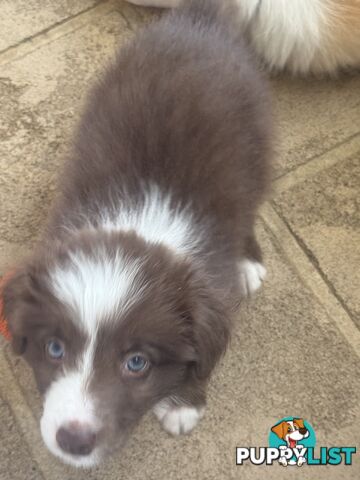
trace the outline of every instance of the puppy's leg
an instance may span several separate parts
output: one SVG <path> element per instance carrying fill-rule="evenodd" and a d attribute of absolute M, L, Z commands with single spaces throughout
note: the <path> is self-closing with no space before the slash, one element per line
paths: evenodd
<path fill-rule="evenodd" d="M 201 386 L 198 390 L 189 389 L 189 388 L 178 394 L 177 393 L 166 398 L 157 403 L 153 409 L 154 413 L 166 431 L 173 435 L 177 435 L 190 433 L 198 423 L 203 416 L 205 411 L 205 394 L 203 389 Z"/>
<path fill-rule="evenodd" d="M 241 294 L 244 297 L 249 296 L 257 291 L 261 286 L 266 274 L 266 270 L 262 263 L 262 257 L 261 250 L 253 234 L 246 239 L 244 256 L 238 262 L 239 279 Z"/>

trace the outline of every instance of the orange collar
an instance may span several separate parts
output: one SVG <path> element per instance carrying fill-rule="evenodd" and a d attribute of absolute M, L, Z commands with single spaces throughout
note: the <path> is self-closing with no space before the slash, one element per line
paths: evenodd
<path fill-rule="evenodd" d="M 11 275 L 7 274 L 1 278 L 0 283 L 0 333 L 6 340 L 10 341 L 12 337 L 8 327 L 8 325 L 7 321 L 4 316 L 3 311 L 3 307 L 2 290 L 5 283 L 9 278 Z"/>

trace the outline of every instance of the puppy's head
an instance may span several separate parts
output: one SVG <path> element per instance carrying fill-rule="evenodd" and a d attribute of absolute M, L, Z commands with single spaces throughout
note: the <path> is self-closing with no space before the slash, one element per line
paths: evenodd
<path fill-rule="evenodd" d="M 39 389 L 44 395 L 44 410 L 41 422 L 41 431 L 47 447 L 65 462 L 78 466 L 93 466 L 115 447 L 123 444 L 128 434 L 144 413 L 162 399 L 181 390 L 182 385 L 206 380 L 226 345 L 228 337 L 228 321 L 223 307 L 202 277 L 186 259 L 178 258 L 163 247 L 147 244 L 133 234 L 116 234 L 88 232 L 71 239 L 70 243 L 54 246 L 51 252 L 38 257 L 9 281 L 4 290 L 4 306 L 16 353 L 22 354 L 32 367 Z"/>

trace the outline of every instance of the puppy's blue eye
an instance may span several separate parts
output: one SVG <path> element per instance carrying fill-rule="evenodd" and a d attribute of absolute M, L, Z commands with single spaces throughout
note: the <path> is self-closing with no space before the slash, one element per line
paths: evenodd
<path fill-rule="evenodd" d="M 126 365 L 127 370 L 128 370 L 133 373 L 139 373 L 145 370 L 148 365 L 147 361 L 143 356 L 139 355 L 134 355 L 127 360 Z"/>
<path fill-rule="evenodd" d="M 65 353 L 65 349 L 64 344 L 60 340 L 54 339 L 49 341 L 46 345 L 46 352 L 48 356 L 50 359 L 59 361 L 60 360 L 64 357 Z"/>

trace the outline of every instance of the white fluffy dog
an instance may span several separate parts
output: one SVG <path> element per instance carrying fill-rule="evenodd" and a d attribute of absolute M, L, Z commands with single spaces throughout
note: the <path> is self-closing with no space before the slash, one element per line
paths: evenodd
<path fill-rule="evenodd" d="M 360 66 L 360 0 L 233 0 L 238 3 L 240 12 L 239 19 L 239 24 L 246 32 L 254 50 L 270 69 L 286 69 L 294 73 L 332 74 L 341 69 L 352 68 Z M 175 7 L 183 0 L 128 0 L 133 3 L 146 6 L 167 7 Z M 223 3 L 231 0 L 218 0 Z"/>

